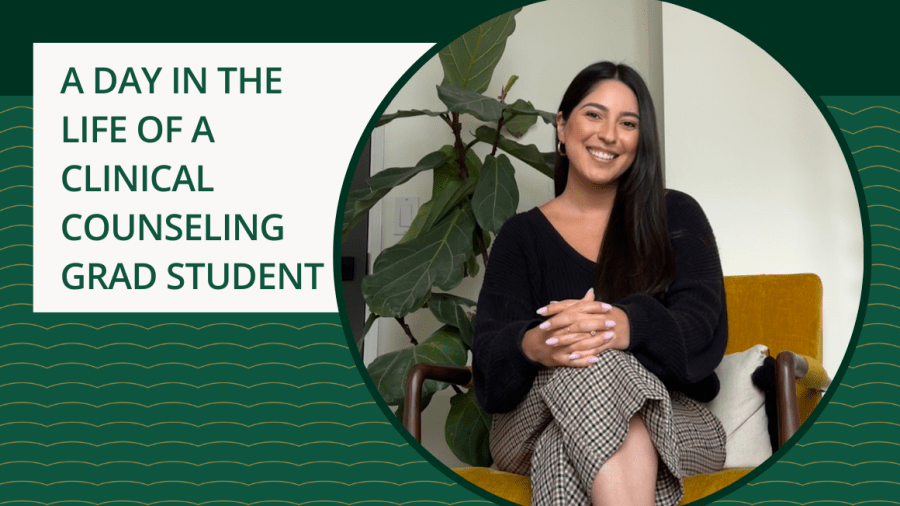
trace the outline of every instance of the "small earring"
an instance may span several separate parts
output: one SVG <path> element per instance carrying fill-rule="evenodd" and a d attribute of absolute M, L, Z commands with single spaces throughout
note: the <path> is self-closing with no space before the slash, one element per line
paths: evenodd
<path fill-rule="evenodd" d="M 560 156 L 564 157 L 566 156 L 565 145 L 558 141 L 557 150 L 557 151 Z"/>

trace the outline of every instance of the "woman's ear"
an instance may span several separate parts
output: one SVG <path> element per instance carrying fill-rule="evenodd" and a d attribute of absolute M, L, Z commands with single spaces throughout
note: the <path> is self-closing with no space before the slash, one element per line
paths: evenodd
<path fill-rule="evenodd" d="M 565 139 L 565 120 L 563 116 L 562 112 L 558 112 L 556 117 L 557 135 L 559 142 L 565 144 L 566 140 Z"/>

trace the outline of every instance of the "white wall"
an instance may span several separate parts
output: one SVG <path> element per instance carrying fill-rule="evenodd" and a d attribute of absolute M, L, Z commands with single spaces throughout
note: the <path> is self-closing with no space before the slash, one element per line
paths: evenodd
<path fill-rule="evenodd" d="M 821 276 L 824 288 L 824 364 L 832 378 L 841 363 L 854 326 L 860 299 L 863 269 L 863 241 L 859 209 L 849 169 L 832 132 L 812 100 L 780 64 L 746 38 L 718 22 L 690 10 L 663 3 L 663 23 L 667 165 L 667 186 L 690 193 L 703 205 L 715 231 L 726 275 L 800 273 L 811 272 Z"/>
<path fill-rule="evenodd" d="M 555 112 L 564 91 L 573 77 L 585 66 L 603 60 L 623 62 L 635 67 L 647 81 L 658 107 L 662 111 L 661 7 L 656 0 L 552 0 L 525 7 L 516 17 L 517 25 L 486 94 L 495 96 L 513 73 L 519 77 L 507 100 L 511 102 L 519 98 L 531 101 L 537 108 Z M 384 168 L 413 166 L 423 155 L 453 141 L 449 129 L 440 119 L 421 117 L 393 121 L 384 127 Z M 435 85 L 440 83 L 443 75 L 440 63 L 436 57 L 422 68 L 399 93 L 387 110 L 420 109 L 445 110 L 436 95 Z M 424 414 L 423 437 L 425 446 L 449 466 L 459 465 L 444 443 L 443 425 L 451 390 L 436 397 Z M 393 219 L 396 198 L 418 196 L 420 205 L 431 199 L 431 175 L 421 175 L 393 191 L 385 198 L 383 208 L 382 248 L 387 248 L 400 239 L 388 225 Z M 552 181 L 532 168 L 514 160 L 520 194 L 519 211 L 527 210 L 553 199 Z M 395 321 L 382 321 L 378 333 L 378 353 L 385 353 L 408 346 L 408 341 Z M 537 145 L 541 151 L 553 151 L 553 129 L 539 121 L 519 142 Z M 425 338 L 440 326 L 425 309 L 407 319 L 418 339 Z M 452 292 L 476 300 L 481 283 L 480 274 L 476 279 L 470 278 Z M 478 123 L 466 123 L 464 132 L 474 131 Z M 371 251 L 373 261 L 378 251 Z"/>

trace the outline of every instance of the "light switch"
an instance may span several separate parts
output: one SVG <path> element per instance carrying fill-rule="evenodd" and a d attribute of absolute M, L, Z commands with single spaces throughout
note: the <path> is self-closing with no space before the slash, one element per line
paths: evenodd
<path fill-rule="evenodd" d="M 418 211 L 418 197 L 409 197 L 405 198 L 397 198 L 395 202 L 395 235 L 402 236 L 408 231 Z"/>

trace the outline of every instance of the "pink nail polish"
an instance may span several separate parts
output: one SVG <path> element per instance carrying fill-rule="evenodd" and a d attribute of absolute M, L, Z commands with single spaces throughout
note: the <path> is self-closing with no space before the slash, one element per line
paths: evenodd
<path fill-rule="evenodd" d="M 602 337 L 603 337 L 604 340 L 607 341 L 611 340 L 614 336 L 615 334 L 612 332 L 605 332 Z"/>
<path fill-rule="evenodd" d="M 615 326 L 615 321 L 609 320 L 606 321 L 606 326 L 609 328 L 611 328 Z"/>
<path fill-rule="evenodd" d="M 546 344 L 552 346 L 552 345 L 556 345 L 558 343 L 558 339 L 556 338 L 551 338 L 545 341 Z"/>
<path fill-rule="evenodd" d="M 605 310 L 609 310 L 613 307 L 609 304 L 605 303 L 603 303 L 601 307 Z"/>
<path fill-rule="evenodd" d="M 546 307 L 542 307 L 535 312 L 538 314 L 543 314 L 547 312 L 548 308 Z"/>
<path fill-rule="evenodd" d="M 539 327 L 540 329 L 545 330 L 549 328 L 550 328 L 551 325 L 550 322 L 544 322 L 539 325 Z"/>
<path fill-rule="evenodd" d="M 580 356 L 578 353 L 572 353 L 569 357 L 570 360 L 575 360 L 581 357 Z"/>
<path fill-rule="evenodd" d="M 594 363 L 598 362 L 599 358 L 595 356 L 591 356 L 593 357 L 590 357 L 586 360 L 590 363 Z"/>

